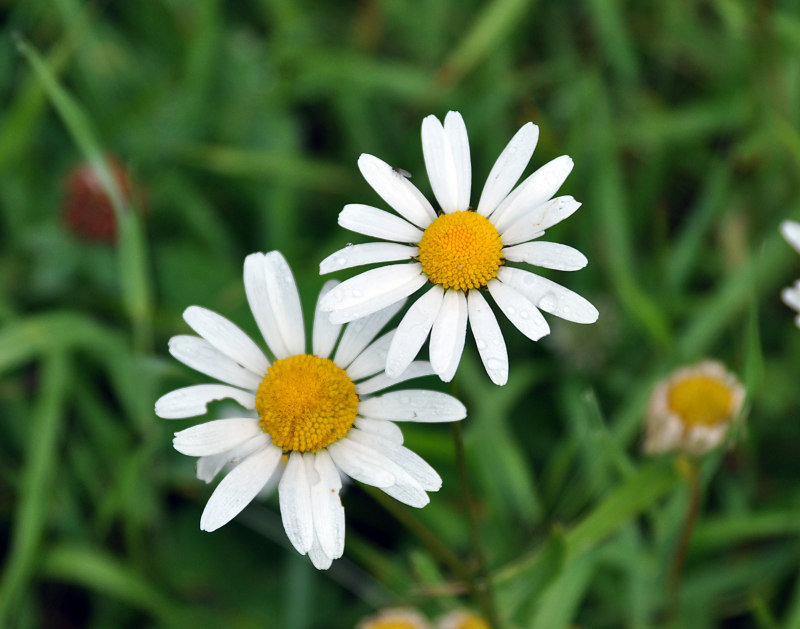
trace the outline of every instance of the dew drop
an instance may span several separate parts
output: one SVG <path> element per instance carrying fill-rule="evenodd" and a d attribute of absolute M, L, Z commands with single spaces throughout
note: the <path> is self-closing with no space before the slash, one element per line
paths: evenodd
<path fill-rule="evenodd" d="M 355 289 L 351 291 L 351 296 L 355 298 L 360 298 L 362 295 L 362 291 L 358 290 L 359 289 Z"/>
<path fill-rule="evenodd" d="M 558 304 L 557 300 L 555 296 L 552 292 L 547 292 L 540 298 L 537 304 L 539 308 L 548 312 L 551 312 L 556 309 Z"/>
<path fill-rule="evenodd" d="M 476 343 L 478 349 L 481 350 L 485 349 L 486 347 L 486 343 L 482 340 L 478 340 Z"/>

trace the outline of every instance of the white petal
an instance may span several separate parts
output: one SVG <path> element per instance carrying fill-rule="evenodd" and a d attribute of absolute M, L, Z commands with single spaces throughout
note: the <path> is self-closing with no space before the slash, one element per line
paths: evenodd
<path fill-rule="evenodd" d="M 505 284 L 498 280 L 494 279 L 488 283 L 487 288 L 503 313 L 524 335 L 535 342 L 550 332 L 549 326 L 541 313 L 534 304 L 527 297 L 510 286 Z"/>
<path fill-rule="evenodd" d="M 795 310 L 800 312 L 800 290 L 796 284 L 794 287 L 788 287 L 783 289 L 781 293 L 781 297 L 784 303 Z"/>
<path fill-rule="evenodd" d="M 273 313 L 284 344 L 291 355 L 305 354 L 305 332 L 302 309 L 298 291 L 292 272 L 287 262 L 281 253 L 276 250 L 265 254 L 264 265 L 268 295 Z"/>
<path fill-rule="evenodd" d="M 486 371 L 493 383 L 501 386 L 506 384 L 508 377 L 508 357 L 505 342 L 499 325 L 489 305 L 479 290 L 470 290 L 467 301 L 470 327 L 474 336 L 478 350 Z"/>
<path fill-rule="evenodd" d="M 409 260 L 418 257 L 418 247 L 390 242 L 374 242 L 355 245 L 349 245 L 325 258 L 320 264 L 320 274 L 323 275 L 345 269 L 365 265 L 385 262 Z"/>
<path fill-rule="evenodd" d="M 381 336 L 363 351 L 359 355 L 349 366 L 346 371 L 348 376 L 354 381 L 369 377 L 384 370 L 386 362 L 386 357 L 390 345 L 395 334 L 395 329 Z"/>
<path fill-rule="evenodd" d="M 501 233 L 527 210 L 534 208 L 543 204 L 553 197 L 573 168 L 574 163 L 569 156 L 563 155 L 549 162 L 536 171 L 520 184 L 500 205 L 492 216 L 492 222 Z"/>
<path fill-rule="evenodd" d="M 258 375 L 265 374 L 269 366 L 269 362 L 261 350 L 246 333 L 226 318 L 210 310 L 197 306 L 191 306 L 185 310 L 183 316 L 186 322 L 202 337 L 214 347 L 236 362 Z"/>
<path fill-rule="evenodd" d="M 785 221 L 781 223 L 780 228 L 781 233 L 786 240 L 794 249 L 800 253 L 800 223 L 793 221 Z"/>
<path fill-rule="evenodd" d="M 393 475 L 395 482 L 391 485 L 381 488 L 387 494 L 404 503 L 417 508 L 421 508 L 429 503 L 429 499 L 421 484 L 401 465 L 397 463 L 388 455 L 389 451 L 383 446 L 388 445 L 396 448 L 405 449 L 401 446 L 396 446 L 390 442 L 373 434 L 363 433 L 357 429 L 353 429 L 348 434 L 346 440 L 357 443 L 364 448 L 372 451 L 374 455 L 381 463 L 381 467 Z"/>
<path fill-rule="evenodd" d="M 329 445 L 327 449 L 337 467 L 351 478 L 369 485 L 381 488 L 391 486 L 395 481 L 394 476 L 382 466 L 383 460 L 374 450 L 367 448 L 345 437 Z"/>
<path fill-rule="evenodd" d="M 361 204 L 349 204 L 344 207 L 338 218 L 338 224 L 342 227 L 351 231 L 385 240 L 404 243 L 417 243 L 421 239 L 423 232 L 412 224 L 401 218 L 380 209 Z"/>
<path fill-rule="evenodd" d="M 490 216 L 501 202 L 510 192 L 527 166 L 532 156 L 539 137 L 539 130 L 537 126 L 528 121 L 513 137 L 498 158 L 489 174 L 478 204 L 477 213 L 483 216 Z"/>
<path fill-rule="evenodd" d="M 352 430 L 348 435 L 347 439 L 352 439 L 372 448 L 388 458 L 408 473 L 426 491 L 437 491 L 441 488 L 442 480 L 438 473 L 423 459 L 415 453 L 402 445 L 375 433 L 368 433 L 361 430 Z"/>
<path fill-rule="evenodd" d="M 319 570 L 327 570 L 330 566 L 332 564 L 333 558 L 325 554 L 317 538 L 315 536 L 311 547 L 308 552 L 308 556 L 315 568 Z"/>
<path fill-rule="evenodd" d="M 445 292 L 440 285 L 435 285 L 413 303 L 398 326 L 396 335 L 387 355 L 386 372 L 390 377 L 398 377 L 405 370 L 421 349 L 439 312 Z"/>
<path fill-rule="evenodd" d="M 285 344 L 277 324 L 268 293 L 265 264 L 265 253 L 254 253 L 247 256 L 244 263 L 244 282 L 247 299 L 255 320 L 261 333 L 273 355 L 280 359 L 285 358 L 291 355 Z"/>
<path fill-rule="evenodd" d="M 392 167 L 376 157 L 363 153 L 359 158 L 358 163 L 359 168 L 365 179 L 387 204 L 410 222 L 424 229 L 436 218 L 436 214 L 430 203 L 414 184 L 401 174 L 397 173 Z"/>
<path fill-rule="evenodd" d="M 504 248 L 501 253 L 506 260 L 517 262 L 522 262 L 541 267 L 564 271 L 574 271 L 585 267 L 588 262 L 587 258 L 578 250 L 563 244 L 543 241 L 535 241 Z"/>
<path fill-rule="evenodd" d="M 204 456 L 217 454 L 225 452 L 243 443 L 261 432 L 258 420 L 251 418 L 226 418 L 212 421 L 194 426 L 175 433 L 173 441 L 174 448 L 183 454 L 191 456 Z"/>
<path fill-rule="evenodd" d="M 543 235 L 546 228 L 564 219 L 581 207 L 581 203 L 569 196 L 556 198 L 525 213 L 509 226 L 500 232 L 504 246 L 509 246 L 528 241 Z"/>
<path fill-rule="evenodd" d="M 448 382 L 452 380 L 459 364 L 464 347 L 468 314 L 466 298 L 465 294 L 461 291 L 449 289 L 445 293 L 439 313 L 432 327 L 430 347 L 430 361 L 434 370 L 444 382 Z"/>
<path fill-rule="evenodd" d="M 218 454 L 201 457 L 196 460 L 196 475 L 198 479 L 203 481 L 207 484 L 211 482 L 222 469 L 230 461 L 228 452 L 218 453 Z"/>
<path fill-rule="evenodd" d="M 302 455 L 298 452 L 292 452 L 289 456 L 289 461 L 279 484 L 279 499 L 282 521 L 288 537 L 292 544 L 299 553 L 306 554 L 311 547 L 314 535 L 310 485 Z"/>
<path fill-rule="evenodd" d="M 505 266 L 498 269 L 498 278 L 521 293 L 540 309 L 559 317 L 573 322 L 586 324 L 595 322 L 599 315 L 597 309 L 588 301 L 576 293 L 556 283 L 537 275 L 520 269 Z"/>
<path fill-rule="evenodd" d="M 312 349 L 314 354 L 323 358 L 328 358 L 332 353 L 341 332 L 342 325 L 330 322 L 329 315 L 321 310 L 320 306 L 325 295 L 336 286 L 340 283 L 332 280 L 324 284 L 319 294 L 316 305 L 314 316 L 312 338 Z"/>
<path fill-rule="evenodd" d="M 230 463 L 236 465 L 242 460 L 259 450 L 263 449 L 271 444 L 269 436 L 262 432 L 229 450 L 217 454 L 205 456 L 198 458 L 196 464 L 196 475 L 198 479 L 208 483 L 212 480 L 226 464 Z"/>
<path fill-rule="evenodd" d="M 234 400 L 247 409 L 253 409 L 255 405 L 255 395 L 251 392 L 220 384 L 203 384 L 178 389 L 164 395 L 155 403 L 155 412 L 159 417 L 167 419 L 174 419 L 192 417 L 207 413 L 207 405 L 212 401 L 229 398 Z"/>
<path fill-rule="evenodd" d="M 343 323 L 357 319 L 382 309 L 406 297 L 426 283 L 427 279 L 419 263 L 410 263 L 389 266 L 372 269 L 346 280 L 327 294 L 321 304 L 321 310 L 331 312 L 331 321 Z"/>
<path fill-rule="evenodd" d="M 193 369 L 225 383 L 255 391 L 260 384 L 261 378 L 249 370 L 244 368 L 223 354 L 206 341 L 198 337 L 186 335 L 180 335 L 171 338 L 169 342 L 169 352 L 178 360 Z"/>
<path fill-rule="evenodd" d="M 353 424 L 362 431 L 380 436 L 402 446 L 404 439 L 402 431 L 395 423 L 385 420 L 357 417 Z"/>
<path fill-rule="evenodd" d="M 467 130 L 460 112 L 449 111 L 445 118 L 444 129 L 452 152 L 456 175 L 457 197 L 456 210 L 467 210 L 470 204 L 471 182 L 471 170 L 470 153 Z"/>
<path fill-rule="evenodd" d="M 340 367 L 347 368 L 360 353 L 374 340 L 377 335 L 404 305 L 406 299 L 402 299 L 379 311 L 367 316 L 349 323 L 345 329 L 333 360 Z"/>
<path fill-rule="evenodd" d="M 424 159 L 431 187 L 438 202 L 443 211 L 449 213 L 463 208 L 458 208 L 458 199 L 457 172 L 452 149 L 448 138 L 440 121 L 434 115 L 429 115 L 423 120 L 421 134 Z"/>
<path fill-rule="evenodd" d="M 205 531 L 214 531 L 230 521 L 248 505 L 268 480 L 277 466 L 281 456 L 281 450 L 273 446 L 268 446 L 245 459 L 230 472 L 220 483 L 210 497 L 201 517 L 200 528 Z"/>
<path fill-rule="evenodd" d="M 311 494 L 311 500 L 315 533 L 324 554 L 332 558 L 338 558 L 343 554 L 345 535 L 345 515 L 339 494 L 342 485 L 339 473 L 328 452 L 324 449 L 314 454 L 307 453 L 303 456 L 306 461 L 306 471 L 310 480 Z"/>
<path fill-rule="evenodd" d="M 428 361 L 413 361 L 398 377 L 391 377 L 384 373 L 380 373 L 366 381 L 356 384 L 356 391 L 359 396 L 373 393 L 392 386 L 407 380 L 435 374 L 431 365 Z"/>
<path fill-rule="evenodd" d="M 404 390 L 384 394 L 360 402 L 358 412 L 365 417 L 394 421 L 435 422 L 445 422 L 461 420 L 466 416 L 466 408 L 459 400 L 445 393 L 425 390 Z"/>

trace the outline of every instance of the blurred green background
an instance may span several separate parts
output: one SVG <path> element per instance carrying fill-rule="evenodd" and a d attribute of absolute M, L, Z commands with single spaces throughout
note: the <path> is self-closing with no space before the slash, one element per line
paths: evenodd
<path fill-rule="evenodd" d="M 0 627 L 110 627 L 351 628 L 363 616 L 387 605 L 417 605 L 430 617 L 465 604 L 463 584 L 358 484 L 344 493 L 348 529 L 345 557 L 322 573 L 288 547 L 275 500 L 253 505 L 218 533 L 200 533 L 199 516 L 212 489 L 194 478 L 194 461 L 171 450 L 171 433 L 197 422 L 157 420 L 153 400 L 170 389 L 206 381 L 168 357 L 167 338 L 189 331 L 180 314 L 191 303 L 218 310 L 255 335 L 241 280 L 242 259 L 252 251 L 282 250 L 299 282 L 308 321 L 320 285 L 317 263 L 347 242 L 364 240 L 335 226 L 344 203 L 382 204 L 357 173 L 356 157 L 366 151 L 413 173 L 413 182 L 430 195 L 418 137 L 422 117 L 458 109 L 467 121 L 473 160 L 473 196 L 478 195 L 494 159 L 517 128 L 531 119 L 541 127 L 532 169 L 565 152 L 577 165 L 561 191 L 584 202 L 578 214 L 548 232 L 548 238 L 580 248 L 591 261 L 581 272 L 547 274 L 598 305 L 600 322 L 586 327 L 551 318 L 552 335 L 534 345 L 503 319 L 511 360 L 510 384 L 497 389 L 482 372 L 471 337 L 454 386 L 470 411 L 464 425 L 472 482 L 501 617 L 515 627 L 719 627 L 800 628 L 800 421 L 800 334 L 778 292 L 800 275 L 800 259 L 778 235 L 779 221 L 800 218 L 800 5 L 797 1 L 624 2 L 620 0 L 429 0 L 294 1 L 145 0 L 140 2 L 0 1 L 0 553 Z M 722 359 L 748 385 L 750 414 L 736 446 L 703 462 L 704 500 L 677 594 L 670 596 L 667 577 L 688 502 L 687 487 L 669 459 L 646 461 L 639 451 L 645 404 L 652 384 L 673 367 L 707 357 Z M 449 426 L 404 427 L 407 443 L 440 470 L 445 486 L 416 517 L 461 557 L 473 555 Z M 65 216 L 74 199 L 75 168 L 107 156 L 119 165 L 103 171 L 121 210 L 117 241 L 87 240 Z"/>

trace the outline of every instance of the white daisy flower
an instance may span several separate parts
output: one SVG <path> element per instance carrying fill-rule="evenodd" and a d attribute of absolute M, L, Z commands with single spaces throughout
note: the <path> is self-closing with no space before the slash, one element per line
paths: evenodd
<path fill-rule="evenodd" d="M 800 223 L 792 221 L 784 221 L 780 227 L 781 233 L 788 243 L 800 254 Z M 797 280 L 792 287 L 784 288 L 781 294 L 782 299 L 786 305 L 800 313 L 800 280 Z M 795 320 L 796 325 L 800 328 L 800 314 L 798 314 Z"/>
<path fill-rule="evenodd" d="M 249 305 L 260 330 L 275 360 L 271 362 L 254 341 L 232 322 L 218 314 L 195 305 L 185 310 L 184 319 L 200 336 L 174 336 L 169 343 L 170 354 L 188 366 L 225 384 L 199 384 L 170 392 L 157 401 L 155 409 L 161 418 L 185 418 L 205 414 L 209 402 L 230 397 L 246 409 L 239 418 L 218 419 L 175 433 L 174 448 L 184 454 L 198 457 L 197 476 L 209 483 L 227 463 L 234 465 L 212 494 L 201 516 L 200 529 L 212 532 L 230 521 L 269 483 L 277 482 L 282 520 L 289 539 L 300 554 L 308 554 L 316 568 L 325 569 L 344 552 L 344 511 L 339 496 L 342 474 L 378 488 L 402 502 L 418 508 L 430 502 L 426 492 L 439 490 L 442 480 L 432 467 L 403 445 L 403 435 L 395 421 L 444 422 L 465 418 L 465 406 L 445 393 L 421 390 L 403 390 L 374 395 L 397 382 L 382 373 L 394 330 L 374 339 L 403 303 L 365 317 L 343 329 L 319 313 L 319 300 L 315 314 L 311 355 L 306 353 L 306 341 L 299 295 L 290 268 L 280 252 L 248 255 L 244 264 L 244 282 Z M 428 362 L 413 362 L 401 377 L 401 381 L 433 373 Z M 320 300 L 338 283 L 328 282 L 320 294 Z"/>
<path fill-rule="evenodd" d="M 707 360 L 699 364 L 678 369 L 655 386 L 649 401 L 646 430 L 643 446 L 645 453 L 658 453 L 675 451 L 696 455 L 702 455 L 721 444 L 741 410 L 745 396 L 745 390 L 735 375 L 729 372 L 717 361 Z"/>
<path fill-rule="evenodd" d="M 450 111 L 443 124 L 434 116 L 425 117 L 422 126 L 423 153 L 431 186 L 443 213 L 439 215 L 407 177 L 376 157 L 364 153 L 357 163 L 367 182 L 400 217 L 367 205 L 346 205 L 337 221 L 345 229 L 392 242 L 351 245 L 327 257 L 319 266 L 322 274 L 367 264 L 406 261 L 369 270 L 343 282 L 325 297 L 320 308 L 331 313 L 331 321 L 342 323 L 354 320 L 392 304 L 431 284 L 403 317 L 387 354 L 386 373 L 395 378 L 412 362 L 430 333 L 430 360 L 434 370 L 444 382 L 452 379 L 461 358 L 468 320 L 484 365 L 493 383 L 506 384 L 508 376 L 508 356 L 500 327 L 484 295 L 486 289 L 505 316 L 527 337 L 536 341 L 550 332 L 541 310 L 578 323 L 593 323 L 599 315 L 595 307 L 582 297 L 552 281 L 506 263 L 524 263 L 563 271 L 577 270 L 588 264 L 585 256 L 573 248 L 555 243 L 536 240 L 549 228 L 575 212 L 581 205 L 570 196 L 552 198 L 572 169 L 573 161 L 564 155 L 541 167 L 513 189 L 532 156 L 538 137 L 538 126 L 528 123 L 511 139 L 491 170 L 476 209 L 470 208 L 471 170 L 467 131 L 460 113 Z"/>

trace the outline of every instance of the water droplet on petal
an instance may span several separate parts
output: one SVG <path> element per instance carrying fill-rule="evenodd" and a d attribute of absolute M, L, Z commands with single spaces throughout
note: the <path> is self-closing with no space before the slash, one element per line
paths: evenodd
<path fill-rule="evenodd" d="M 482 350 L 486 348 L 486 343 L 482 340 L 478 340 L 476 343 L 477 346 L 479 350 Z"/>
<path fill-rule="evenodd" d="M 558 300 L 552 292 L 547 292 L 540 298 L 537 304 L 539 308 L 548 312 L 551 312 L 557 309 L 558 304 Z"/>

